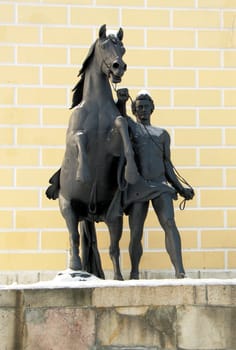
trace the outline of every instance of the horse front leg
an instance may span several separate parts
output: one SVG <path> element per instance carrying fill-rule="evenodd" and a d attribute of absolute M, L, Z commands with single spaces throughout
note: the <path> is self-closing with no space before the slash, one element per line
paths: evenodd
<path fill-rule="evenodd" d="M 111 260 L 112 260 L 114 272 L 114 279 L 117 280 L 123 280 L 123 277 L 121 273 L 120 266 L 120 252 L 119 243 L 122 233 L 123 225 L 123 221 L 122 217 L 118 217 L 117 219 L 111 222 L 106 222 L 107 225 L 109 230 L 110 238 L 110 244 L 109 251 Z"/>
<path fill-rule="evenodd" d="M 115 125 L 118 130 L 123 142 L 125 159 L 126 159 L 125 174 L 125 178 L 128 183 L 133 184 L 137 182 L 140 176 L 138 172 L 134 157 L 134 153 L 130 139 L 128 129 L 128 125 L 127 121 L 124 117 L 120 116 L 118 116 L 115 121 Z"/>
<path fill-rule="evenodd" d="M 86 132 L 82 131 L 78 131 L 73 135 L 73 139 L 77 147 L 78 153 L 78 158 L 77 156 L 78 163 L 78 167 L 76 173 L 76 180 L 85 183 L 87 183 L 91 181 L 91 175 L 89 169 L 87 158 L 87 137 Z"/>
<path fill-rule="evenodd" d="M 65 220 L 69 232 L 70 250 L 70 262 L 69 267 L 73 270 L 82 270 L 82 265 L 81 260 L 79 255 L 80 237 L 78 230 L 78 220 L 76 215 L 71 205 L 70 201 L 66 200 L 60 193 L 59 198 L 59 204 L 61 213 Z"/>

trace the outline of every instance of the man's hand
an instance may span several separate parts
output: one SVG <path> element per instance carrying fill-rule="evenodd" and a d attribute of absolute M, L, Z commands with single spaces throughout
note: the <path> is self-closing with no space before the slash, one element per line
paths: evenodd
<path fill-rule="evenodd" d="M 117 92 L 117 96 L 118 100 L 125 102 L 127 102 L 129 98 L 129 93 L 127 88 L 120 88 L 122 89 L 118 89 Z"/>
<path fill-rule="evenodd" d="M 193 199 L 193 198 L 195 194 L 194 195 L 194 190 L 191 188 L 183 188 L 179 194 L 187 200 Z"/>

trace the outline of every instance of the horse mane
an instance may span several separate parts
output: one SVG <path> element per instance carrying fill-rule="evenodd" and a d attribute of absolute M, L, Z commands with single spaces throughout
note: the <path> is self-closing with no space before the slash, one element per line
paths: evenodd
<path fill-rule="evenodd" d="M 72 98 L 72 104 L 70 108 L 71 109 L 78 105 L 82 100 L 83 90 L 85 76 L 86 70 L 88 67 L 92 57 L 93 57 L 95 49 L 95 46 L 97 42 L 97 39 L 90 48 L 88 53 L 85 59 L 82 64 L 82 66 L 78 74 L 78 77 L 80 77 L 80 79 L 77 84 L 76 84 L 72 90 L 74 92 Z"/>

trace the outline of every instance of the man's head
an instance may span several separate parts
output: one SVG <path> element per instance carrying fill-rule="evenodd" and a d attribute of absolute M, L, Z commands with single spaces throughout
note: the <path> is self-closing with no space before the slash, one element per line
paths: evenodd
<path fill-rule="evenodd" d="M 150 122 L 150 117 L 154 109 L 155 108 L 154 103 L 150 95 L 145 91 L 141 91 L 133 102 L 131 108 L 132 106 L 132 112 L 136 117 L 138 122 L 143 122 L 141 123 Z"/>

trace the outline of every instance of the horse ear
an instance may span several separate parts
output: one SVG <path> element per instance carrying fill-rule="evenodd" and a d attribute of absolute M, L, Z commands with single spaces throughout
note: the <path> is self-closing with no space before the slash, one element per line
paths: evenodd
<path fill-rule="evenodd" d="M 101 26 L 99 30 L 99 38 L 101 39 L 105 39 L 106 37 L 106 24 L 105 24 Z"/>
<path fill-rule="evenodd" d="M 118 39 L 121 41 L 122 41 L 124 33 L 122 28 L 120 28 L 117 34 Z"/>

